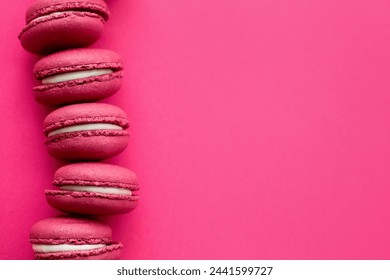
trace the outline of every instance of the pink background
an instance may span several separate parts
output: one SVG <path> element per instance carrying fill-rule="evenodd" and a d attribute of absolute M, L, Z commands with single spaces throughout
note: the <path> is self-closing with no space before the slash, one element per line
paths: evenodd
<path fill-rule="evenodd" d="M 388 0 L 365 1 L 361 0 L 244 0 L 111 0 L 109 4 L 112 15 L 97 46 L 115 50 L 123 55 L 126 71 L 123 87 L 117 95 L 106 101 L 123 107 L 129 114 L 132 138 L 128 150 L 110 161 L 131 168 L 138 174 L 142 186 L 140 205 L 130 214 L 105 219 L 113 228 L 115 238 L 124 242 L 123 259 L 390 259 L 390 253 L 390 77 L 390 4 Z M 17 36 L 23 26 L 24 12 L 31 0 L 16 0 L 3 2 L 0 29 L 2 40 L 0 47 L 2 71 L 0 78 L 2 89 L 0 106 L 2 135 L 0 140 L 1 230 L 0 259 L 32 259 L 32 249 L 27 241 L 31 225 L 40 219 L 58 214 L 46 204 L 43 191 L 50 186 L 53 173 L 59 164 L 47 154 L 42 133 L 42 122 L 49 109 L 35 103 L 31 89 L 34 83 L 31 71 L 37 57 L 29 54 L 20 47 Z"/>

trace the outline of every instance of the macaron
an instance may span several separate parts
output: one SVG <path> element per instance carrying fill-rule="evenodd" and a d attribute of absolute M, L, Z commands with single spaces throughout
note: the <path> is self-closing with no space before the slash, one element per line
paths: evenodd
<path fill-rule="evenodd" d="M 80 48 L 63 51 L 46 56 L 37 62 L 34 67 L 33 74 L 40 84 L 33 88 L 34 95 L 36 100 L 43 105 L 54 106 L 95 101 L 105 98 L 114 94 L 120 89 L 123 73 L 122 61 L 120 55 L 113 51 L 104 49 L 90 49 Z"/>
<path fill-rule="evenodd" d="M 129 125 L 126 113 L 118 107 L 113 105 L 102 103 L 82 103 L 62 107 L 54 111 L 47 116 L 44 121 L 44 133 L 47 137 L 45 143 L 50 155 L 57 159 L 68 161 L 95 160 L 103 160 L 119 154 L 127 147 L 129 136 L 127 129 Z"/>
<path fill-rule="evenodd" d="M 109 17 L 109 11 L 105 1 L 101 0 L 37 0 L 27 9 L 25 18 L 26 24 L 19 35 L 19 38 L 24 49 L 32 53 L 43 55 L 64 49 L 80 47 L 86 47 L 97 41 L 103 32 L 104 26 Z"/>
<path fill-rule="evenodd" d="M 105 215 L 120 214 L 128 212 L 132 210 L 136 207 L 138 200 L 137 192 L 139 188 L 136 175 L 128 169 L 120 166 L 103 163 L 88 162 L 71 164 L 62 167 L 57 170 L 54 175 L 53 183 L 58 189 L 45 191 L 47 201 L 53 207 L 59 210 L 67 212 L 92 215 Z"/>
<path fill-rule="evenodd" d="M 40 221 L 33 225 L 30 234 L 30 240 L 36 259 L 45 260 L 104 260 L 119 259 L 122 246 L 121 242 L 116 242 L 112 240 L 112 231 L 109 226 L 99 221 L 91 219 L 65 216 L 49 218 Z"/>

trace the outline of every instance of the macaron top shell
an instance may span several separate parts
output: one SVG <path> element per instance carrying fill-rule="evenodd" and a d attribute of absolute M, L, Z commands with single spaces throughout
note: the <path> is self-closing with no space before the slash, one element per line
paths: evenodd
<path fill-rule="evenodd" d="M 99 221 L 91 219 L 62 216 L 63 217 L 55 217 L 42 220 L 33 225 L 30 234 L 30 242 L 33 243 L 58 245 L 56 244 L 75 244 L 73 245 L 91 244 L 112 243 L 112 231 L 109 226 Z"/>
<path fill-rule="evenodd" d="M 36 18 L 48 15 L 57 12 L 74 11 L 89 12 L 97 14 L 103 18 L 106 22 L 109 16 L 109 12 L 108 8 L 106 4 L 103 0 L 37 0 L 27 9 L 26 14 L 26 22 L 27 24 Z"/>
<path fill-rule="evenodd" d="M 96 49 L 78 48 L 76 49 L 66 50 L 49 55 L 44 57 L 35 64 L 33 72 L 36 79 L 41 80 L 46 77 L 53 75 L 76 71 L 79 71 L 95 69 L 112 69 L 115 71 L 122 70 L 121 56 L 114 51 L 103 49 Z"/>
<path fill-rule="evenodd" d="M 44 123 L 44 132 L 47 136 L 51 132 L 57 129 L 65 127 L 70 126 L 81 124 L 92 123 L 106 123 L 115 124 L 122 127 L 124 129 L 128 128 L 129 125 L 126 114 L 123 110 L 116 106 L 108 104 L 102 103 L 84 103 L 80 104 L 76 104 L 63 107 L 56 110 L 51 113 L 45 118 Z"/>
<path fill-rule="evenodd" d="M 78 163 L 66 165 L 58 169 L 54 174 L 53 185 L 58 186 L 74 185 L 83 186 L 96 186 L 115 187 L 124 188 L 132 190 L 138 190 L 139 188 L 136 175 L 128 169 L 120 166 L 104 163 L 99 163 L 90 162 L 86 163 Z"/>

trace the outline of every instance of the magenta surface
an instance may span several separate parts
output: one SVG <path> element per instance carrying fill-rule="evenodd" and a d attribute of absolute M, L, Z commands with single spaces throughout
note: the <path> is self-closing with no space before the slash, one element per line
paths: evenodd
<path fill-rule="evenodd" d="M 93 47 L 108 48 L 121 54 L 126 72 L 121 91 L 104 101 L 122 107 L 128 114 L 131 136 L 128 148 L 124 152 L 106 162 L 128 167 L 136 173 L 141 186 L 139 203 L 136 209 L 127 215 L 105 219 L 112 227 L 114 239 L 123 242 L 122 259 L 390 259 L 390 186 L 390 84 L 389 75 L 390 55 L 390 2 L 386 0 L 368 1 L 338 0 L 317 1 L 309 0 L 181 0 L 145 0 L 141 1 L 109 0 L 111 14 L 101 38 Z M 32 1 L 26 0 L 2 1 L 0 32 L 6 38 L 0 46 L 1 63 L 5 67 L 0 79 L 2 88 L 0 153 L 1 187 L 0 222 L 7 227 L 1 233 L 0 259 L 29 259 L 33 257 L 27 240 L 32 223 L 57 214 L 46 202 L 44 190 L 51 186 L 53 175 L 59 164 L 47 154 L 41 124 L 49 110 L 37 104 L 31 94 L 34 80 L 31 72 L 37 59 L 23 50 L 16 36 L 24 26 L 23 11 Z"/>

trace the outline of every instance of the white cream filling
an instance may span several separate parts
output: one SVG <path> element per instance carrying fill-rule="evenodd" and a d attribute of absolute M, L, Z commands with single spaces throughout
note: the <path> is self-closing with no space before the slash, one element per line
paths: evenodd
<path fill-rule="evenodd" d="M 48 135 L 49 137 L 52 136 L 63 133 L 75 132 L 79 131 L 100 130 L 122 130 L 124 129 L 120 126 L 112 124 L 104 123 L 92 123 L 90 124 L 84 124 L 76 125 L 60 128 L 50 132 Z"/>
<path fill-rule="evenodd" d="M 87 192 L 101 193 L 105 194 L 124 195 L 130 195 L 132 194 L 131 190 L 127 189 L 111 187 L 106 187 L 86 186 L 69 185 L 65 186 L 58 187 L 62 190 L 70 191 Z"/>
<path fill-rule="evenodd" d="M 107 246 L 104 244 L 87 244 L 81 245 L 61 244 L 57 245 L 37 244 L 33 244 L 32 247 L 34 251 L 34 252 L 41 253 L 46 253 L 65 252 L 72 251 L 89 250 L 101 248 Z"/>
<path fill-rule="evenodd" d="M 49 76 L 45 78 L 42 79 L 42 84 L 48 84 L 59 83 L 73 80 L 80 79 L 108 74 L 113 73 L 113 69 L 91 69 L 89 70 L 77 71 L 65 73 Z"/>

